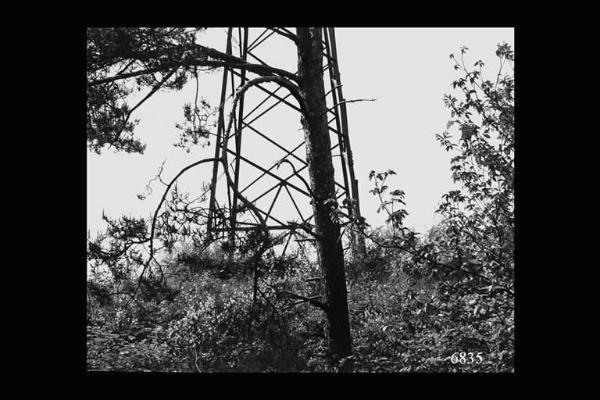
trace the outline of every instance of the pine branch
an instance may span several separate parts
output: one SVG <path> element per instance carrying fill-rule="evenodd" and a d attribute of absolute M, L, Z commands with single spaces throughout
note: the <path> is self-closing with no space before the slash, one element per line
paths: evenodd
<path fill-rule="evenodd" d="M 192 54 L 189 56 L 183 56 L 181 60 L 175 62 L 167 63 L 159 67 L 144 69 L 121 74 L 88 82 L 88 85 L 93 86 L 157 72 L 162 72 L 177 68 L 194 66 L 201 67 L 223 67 L 241 69 L 256 73 L 262 76 L 271 76 L 278 75 L 284 78 L 297 82 L 299 81 L 298 76 L 288 71 L 264 65 L 249 63 L 238 57 L 224 53 L 211 48 L 196 44 Z"/>

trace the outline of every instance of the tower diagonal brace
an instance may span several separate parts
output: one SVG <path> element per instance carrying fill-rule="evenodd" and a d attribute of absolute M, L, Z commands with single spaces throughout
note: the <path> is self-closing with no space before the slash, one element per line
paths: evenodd
<path fill-rule="evenodd" d="M 257 135 L 266 138 L 265 142 L 285 152 L 284 160 L 291 156 L 298 159 L 293 150 L 288 148 L 266 133 L 253 128 L 251 124 L 262 115 L 277 113 L 280 107 L 267 107 L 266 102 L 269 97 L 277 99 L 279 104 L 284 104 L 297 112 L 300 108 L 286 100 L 289 96 L 281 97 L 262 86 L 256 87 L 270 95 L 244 117 L 244 95 L 239 98 L 233 133 L 235 149 L 223 149 L 226 122 L 225 101 L 235 93 L 234 77 L 238 79 L 240 86 L 253 77 L 247 77 L 247 71 L 243 69 L 239 71 L 232 68 L 224 68 L 215 152 L 215 161 L 213 167 L 207 229 L 208 238 L 212 237 L 213 230 L 223 232 L 223 228 L 216 228 L 216 208 L 217 178 L 219 167 L 219 158 L 223 151 L 234 156 L 234 177 L 232 185 L 227 180 L 227 195 L 231 198 L 228 222 L 230 244 L 234 241 L 236 230 L 246 230 L 247 228 L 237 228 L 238 224 L 246 225 L 243 221 L 238 221 L 238 196 L 240 183 L 240 170 L 250 164 L 252 155 L 244 153 L 242 145 L 242 128 L 246 135 Z M 347 114 L 340 76 L 334 28 L 323 28 L 323 51 L 327 64 L 324 68 L 329 77 L 326 83 L 325 91 L 329 109 L 328 114 L 332 115 L 330 122 L 335 123 L 335 128 L 330 126 L 330 131 L 337 139 L 337 145 L 331 149 L 339 148 L 339 165 L 333 166 L 339 169 L 343 178 L 343 184 L 336 183 L 342 190 L 341 197 L 345 197 L 353 206 L 350 210 L 351 215 L 360 218 L 358 183 L 354 173 L 353 156 L 350 145 Z M 256 28 L 237 28 L 238 38 L 239 57 L 245 60 L 250 56 L 266 66 L 269 56 L 257 55 L 261 48 L 277 37 L 284 37 L 290 46 L 294 46 L 296 36 L 285 28 L 268 28 L 264 31 Z M 295 193 L 296 198 L 291 197 L 294 206 L 300 214 L 299 204 L 310 200 L 306 195 Z M 232 54 L 233 28 L 228 28 L 226 54 Z M 278 225 L 269 225 L 266 229 L 289 230 L 290 226 L 284 222 Z M 277 186 L 257 195 L 255 202 Z M 256 31 L 256 38 L 248 44 L 251 31 Z M 259 166 L 257 162 L 256 169 L 271 171 L 271 168 Z M 277 199 L 277 196 L 269 208 L 269 215 Z M 259 112 L 258 116 L 250 117 L 254 112 Z M 265 172 L 257 180 L 270 174 Z M 260 113 L 259 107 L 267 108 Z M 228 77 L 232 87 L 228 88 Z M 286 182 L 289 177 L 279 180 Z M 301 163 L 306 165 L 306 160 Z"/>

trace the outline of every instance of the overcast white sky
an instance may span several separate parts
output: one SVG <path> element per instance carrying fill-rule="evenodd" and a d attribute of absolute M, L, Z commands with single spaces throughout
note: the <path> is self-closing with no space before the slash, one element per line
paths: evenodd
<path fill-rule="evenodd" d="M 466 45 L 469 49 L 465 59 L 470 67 L 478 59 L 483 59 L 490 78 L 497 72 L 496 44 L 504 42 L 514 45 L 514 28 L 336 28 L 338 57 L 345 99 L 376 98 L 376 102 L 360 102 L 347 104 L 350 140 L 354 156 L 356 176 L 358 180 L 362 213 L 373 227 L 384 223 L 384 215 L 376 213 L 378 203 L 370 193 L 369 170 L 393 169 L 398 173 L 389 182 L 390 188 L 405 190 L 408 213 L 406 224 L 422 232 L 437 222 L 434 212 L 443 194 L 453 187 L 449 166 L 451 155 L 442 149 L 433 136 L 444 131 L 450 116 L 442 101 L 443 94 L 451 92 L 451 82 L 458 76 L 449 57 L 450 53 L 460 54 L 460 46 Z M 146 184 L 156 173 L 162 162 L 166 160 L 163 179 L 170 180 L 181 168 L 198 159 L 213 156 L 214 147 L 198 148 L 188 154 L 171 145 L 179 140 L 175 124 L 182 121 L 182 105 L 193 100 L 196 86 L 193 82 L 180 92 L 160 92 L 141 106 L 133 117 L 141 119 L 135 133 L 148 147 L 143 155 L 106 151 L 99 155 L 87 152 L 87 223 L 92 235 L 106 227 L 101 217 L 102 209 L 112 218 L 123 214 L 148 217 L 158 203 L 162 187 L 154 184 L 154 193 L 142 202 L 136 195 L 144 192 Z M 293 146 L 302 140 L 298 115 L 279 105 L 263 120 L 259 129 L 276 130 Z M 278 39 L 260 46 L 260 53 L 270 65 L 295 70 L 297 59 L 291 42 Z M 218 104 L 222 74 L 221 70 L 201 76 L 200 95 L 213 104 Z M 282 156 L 269 145 L 255 141 L 249 135 L 244 137 L 242 152 L 251 155 L 263 156 L 266 163 L 275 161 Z M 202 183 L 210 181 L 211 166 L 202 166 L 186 175 L 181 187 L 192 192 Z M 202 43 L 225 51 L 225 28 L 211 28 L 202 36 Z M 242 172 L 242 181 L 251 179 L 258 174 L 242 164 L 248 170 Z M 254 98 L 248 95 L 246 110 L 250 110 Z M 251 40 L 263 30 L 252 29 Z M 302 157 L 304 149 L 294 153 Z M 256 102 L 263 97 L 256 93 Z M 225 179 L 218 181 L 222 188 Z"/>

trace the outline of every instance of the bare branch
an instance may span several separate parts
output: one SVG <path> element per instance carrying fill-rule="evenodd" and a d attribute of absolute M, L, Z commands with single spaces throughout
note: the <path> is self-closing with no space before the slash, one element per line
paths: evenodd
<path fill-rule="evenodd" d="M 213 162 L 218 159 L 213 158 L 209 158 L 198 161 L 191 164 L 182 169 L 171 181 L 167 186 L 159 203 L 154 213 L 152 220 L 150 236 L 150 244 L 149 257 L 143 268 L 141 273 L 138 279 L 138 284 L 133 294 L 135 296 L 140 287 L 141 279 L 149 266 L 150 262 L 154 259 L 154 238 L 156 223 L 160 209 L 162 206 L 171 187 L 183 173 L 196 166 L 208 162 Z"/>
<path fill-rule="evenodd" d="M 377 100 L 378 99 L 355 99 L 351 100 L 343 100 L 336 103 L 331 107 L 324 112 L 322 113 L 325 114 L 334 110 L 338 105 L 350 103 L 361 102 L 365 101 L 368 102 L 373 102 Z"/>
<path fill-rule="evenodd" d="M 323 302 L 316 300 L 323 297 L 321 296 L 317 296 L 307 297 L 303 296 L 293 293 L 285 291 L 280 293 L 281 294 L 293 299 L 302 300 L 303 302 L 307 302 L 312 305 L 323 310 L 323 311 L 327 311 L 328 309 L 327 305 Z"/>

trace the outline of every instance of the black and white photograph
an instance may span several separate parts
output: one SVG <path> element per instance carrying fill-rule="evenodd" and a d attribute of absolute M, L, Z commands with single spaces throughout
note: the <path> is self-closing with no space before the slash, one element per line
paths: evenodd
<path fill-rule="evenodd" d="M 87 372 L 189 374 L 241 373 L 342 374 L 515 373 L 515 27 L 285 27 L 89 26 L 85 28 L 86 217 L 85 280 L 85 367 Z"/>

